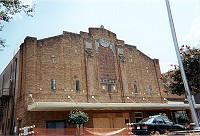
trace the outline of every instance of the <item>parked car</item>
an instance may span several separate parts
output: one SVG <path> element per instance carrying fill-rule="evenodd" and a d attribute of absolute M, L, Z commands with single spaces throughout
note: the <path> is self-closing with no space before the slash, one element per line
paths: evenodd
<path fill-rule="evenodd" d="M 188 129 L 194 129 L 196 127 L 195 123 L 190 123 L 188 127 Z M 200 120 L 199 122 L 199 127 L 200 125 Z"/>
<path fill-rule="evenodd" d="M 133 123 L 131 124 L 132 128 L 132 133 L 135 134 L 139 135 L 140 134 L 148 134 L 146 135 L 153 134 L 151 135 L 156 134 L 163 134 L 170 131 L 177 131 L 186 130 L 186 127 L 182 125 L 176 124 L 168 119 L 167 117 L 155 116 L 154 116 L 147 118 L 143 118 L 140 122 L 136 123 Z"/>

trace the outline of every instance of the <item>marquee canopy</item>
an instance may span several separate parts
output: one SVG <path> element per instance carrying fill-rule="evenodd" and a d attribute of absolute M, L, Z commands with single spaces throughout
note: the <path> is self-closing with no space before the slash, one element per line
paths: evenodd
<path fill-rule="evenodd" d="M 78 110 L 136 110 L 134 109 L 141 110 L 162 109 L 179 110 L 190 109 L 189 104 L 185 104 L 180 102 L 166 103 L 93 103 L 75 102 L 35 102 L 30 105 L 29 104 L 27 110 L 30 111 L 61 111 Z M 196 104 L 197 107 L 200 108 L 200 104 Z"/>

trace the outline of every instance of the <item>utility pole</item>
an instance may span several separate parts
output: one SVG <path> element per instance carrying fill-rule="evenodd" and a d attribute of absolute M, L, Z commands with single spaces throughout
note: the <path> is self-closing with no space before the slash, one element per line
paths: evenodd
<path fill-rule="evenodd" d="M 192 97 L 189 86 L 187 80 L 187 79 L 183 65 L 181 58 L 178 44 L 175 30 L 173 21 L 170 7 L 169 0 L 165 0 L 166 2 L 167 9 L 168 15 L 171 31 L 172 36 L 173 40 L 176 53 L 180 69 L 182 78 L 183 80 L 184 86 L 186 91 L 187 97 L 191 111 L 192 115 L 192 117 L 195 123 L 195 128 L 193 129 L 198 129 L 198 130 L 200 129 L 199 124 L 199 123 L 195 107 L 193 102 Z"/>

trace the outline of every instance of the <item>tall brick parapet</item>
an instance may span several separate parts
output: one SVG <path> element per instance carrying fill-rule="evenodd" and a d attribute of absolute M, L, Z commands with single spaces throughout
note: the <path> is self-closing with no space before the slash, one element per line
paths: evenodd
<path fill-rule="evenodd" d="M 153 59 L 155 71 L 155 76 L 156 86 L 159 91 L 158 95 L 159 94 L 160 95 L 160 99 L 161 101 L 159 102 L 163 102 L 164 100 L 164 96 L 162 95 L 164 95 L 162 91 L 161 91 L 163 87 L 163 86 L 162 82 L 159 78 L 161 74 L 160 68 L 159 59 Z"/>
<path fill-rule="evenodd" d="M 24 67 L 26 71 L 26 76 L 25 74 L 26 78 L 26 83 L 25 87 L 23 91 L 24 91 L 24 95 L 26 96 L 30 93 L 36 89 L 37 83 L 37 79 L 36 77 L 37 73 L 36 69 L 37 65 L 37 55 L 38 57 L 37 50 L 37 38 L 33 37 L 26 37 L 24 41 L 25 50 L 26 54 L 26 63 L 25 67 Z"/>
<path fill-rule="evenodd" d="M 153 61 L 155 65 L 157 78 L 159 78 L 161 74 L 160 66 L 159 61 L 159 59 L 153 59 Z"/>
<path fill-rule="evenodd" d="M 102 37 L 107 38 L 113 42 L 116 38 L 117 40 L 117 38 L 116 34 L 110 31 L 103 28 L 89 28 L 89 34 L 95 39 L 101 39 Z"/>
<path fill-rule="evenodd" d="M 37 38 L 33 37 L 27 37 L 24 39 L 24 43 L 21 44 L 20 48 L 19 67 L 19 76 L 18 85 L 19 85 L 17 93 L 17 100 L 16 111 L 19 111 L 17 112 L 16 113 L 16 118 L 21 118 L 22 120 L 22 124 L 25 124 L 26 122 L 25 118 L 27 109 L 26 108 L 27 104 L 28 94 L 32 92 L 32 90 L 35 90 L 36 80 L 36 65 L 37 51 L 36 53 L 37 45 Z"/>
<path fill-rule="evenodd" d="M 164 102 L 164 98 L 169 96 L 168 95 L 168 94 L 163 91 L 164 85 L 163 86 L 163 82 L 164 81 L 160 80 L 161 73 L 159 61 L 158 59 L 153 59 L 155 68 L 155 73 L 156 71 L 155 75 L 156 74 L 157 85 L 160 92 L 161 97 L 161 101 Z"/>

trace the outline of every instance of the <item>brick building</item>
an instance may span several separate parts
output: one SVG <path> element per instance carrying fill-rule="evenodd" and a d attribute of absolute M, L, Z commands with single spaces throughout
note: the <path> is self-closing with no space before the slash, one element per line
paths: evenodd
<path fill-rule="evenodd" d="M 159 59 L 152 59 L 137 49 L 136 46 L 126 44 L 123 40 L 118 40 L 116 34 L 101 27 L 102 28 L 89 28 L 89 32 L 81 32 L 78 34 L 64 31 L 61 35 L 38 40 L 33 37 L 26 37 L 19 50 L 5 69 L 0 76 L 1 121 L 2 120 L 1 126 L 2 134 L 9 134 L 18 133 L 18 128 L 35 124 L 39 128 L 48 128 L 71 127 L 67 122 L 69 112 L 75 110 L 82 110 L 88 114 L 90 120 L 84 125 L 87 127 L 95 127 L 120 128 L 125 126 L 125 123 L 138 121 L 144 117 L 160 113 L 166 113 L 172 120 L 176 121 L 176 115 L 183 111 L 188 111 L 189 105 L 184 102 L 185 98 L 168 94 L 162 91 L 163 87 L 163 83 L 159 80 L 160 74 Z"/>

